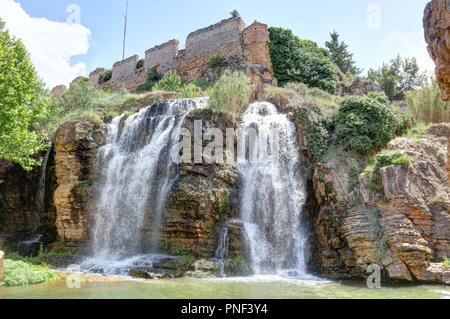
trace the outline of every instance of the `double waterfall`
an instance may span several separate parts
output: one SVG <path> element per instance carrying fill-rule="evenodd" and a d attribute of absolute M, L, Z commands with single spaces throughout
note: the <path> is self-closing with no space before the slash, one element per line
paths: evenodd
<path fill-rule="evenodd" d="M 172 136 L 179 136 L 186 116 L 191 110 L 207 107 L 208 98 L 167 101 L 153 105 L 127 118 L 121 116 L 114 119 L 108 127 L 106 144 L 99 150 L 98 159 L 101 175 L 95 186 L 97 195 L 92 233 L 92 253 L 94 257 L 85 262 L 84 269 L 108 272 L 115 271 L 124 265 L 142 265 L 149 260 L 147 256 L 159 253 L 160 231 L 167 196 L 177 178 L 176 167 L 170 156 L 178 141 Z M 272 274 L 291 269 L 304 274 L 304 260 L 303 253 L 306 240 L 301 221 L 301 215 L 305 197 L 305 190 L 302 182 L 295 126 L 270 103 L 259 102 L 249 106 L 243 117 L 241 128 L 247 141 L 251 140 L 251 130 L 256 130 L 259 135 L 265 136 L 274 131 L 278 133 L 278 143 L 269 143 L 269 148 L 278 145 L 277 150 L 269 149 L 269 158 L 277 152 L 276 160 L 272 161 L 259 154 L 266 143 L 261 138 L 251 145 L 245 146 L 246 154 L 256 160 L 240 159 L 238 165 L 242 179 L 241 217 L 247 235 L 251 256 L 251 263 L 256 274 Z M 216 254 L 223 258 L 227 248 L 227 231 L 225 228 Z"/>

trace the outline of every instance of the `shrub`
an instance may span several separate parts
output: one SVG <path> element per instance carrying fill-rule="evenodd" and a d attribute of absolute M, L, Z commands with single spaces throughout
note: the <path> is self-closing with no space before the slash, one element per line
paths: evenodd
<path fill-rule="evenodd" d="M 252 93 L 252 86 L 249 79 L 245 73 L 238 71 L 225 70 L 220 79 L 216 82 L 214 86 L 208 89 L 207 93 L 211 98 L 209 108 L 217 113 L 226 113 L 231 114 L 234 116 L 238 116 L 248 104 Z"/>
<path fill-rule="evenodd" d="M 169 91 L 178 91 L 181 87 L 182 83 L 181 79 L 175 72 L 171 71 L 170 71 L 166 73 L 166 74 L 163 78 L 163 79 L 156 83 L 154 87 L 158 90 Z"/>
<path fill-rule="evenodd" d="M 406 98 L 410 112 L 411 112 L 415 120 L 419 122 L 430 123 L 441 123 L 450 121 L 449 108 L 449 102 L 442 101 L 441 91 L 436 79 L 432 79 L 430 84 L 429 82 L 421 89 L 413 91 L 408 91 L 406 94 Z"/>
<path fill-rule="evenodd" d="M 326 151 L 329 145 L 330 137 L 328 129 L 329 123 L 318 108 L 314 108 L 311 110 L 305 107 L 302 107 L 298 109 L 299 115 L 299 119 L 304 125 L 304 136 L 306 140 L 307 147 L 313 156 L 314 160 L 318 160 Z"/>
<path fill-rule="evenodd" d="M 63 107 L 68 110 L 81 109 L 88 109 L 92 108 L 93 100 L 101 94 L 101 91 L 97 91 L 89 82 L 81 81 L 74 84 L 70 89 L 63 93 L 62 97 L 60 102 Z"/>
<path fill-rule="evenodd" d="M 139 69 L 143 67 L 145 62 L 145 61 L 146 60 L 143 59 L 139 60 L 136 64 L 136 69 Z"/>
<path fill-rule="evenodd" d="M 181 93 L 179 97 L 182 98 L 197 98 L 201 96 L 201 89 L 194 84 L 195 83 L 191 83 L 186 85 L 182 88 L 182 89 Z"/>
<path fill-rule="evenodd" d="M 20 286 L 24 285 L 35 284 L 59 279 L 57 275 L 50 271 L 48 266 L 44 265 L 35 265 L 31 263 L 20 260 L 14 260 L 6 258 L 4 265 L 4 282 L 5 286 Z"/>
<path fill-rule="evenodd" d="M 383 186 L 380 171 L 383 168 L 392 165 L 409 165 L 411 162 L 411 158 L 404 156 L 398 152 L 395 153 L 390 155 L 383 153 L 377 155 L 376 159 L 375 164 L 372 171 L 370 180 L 369 187 L 375 190 L 381 190 Z"/>
<path fill-rule="evenodd" d="M 388 142 L 394 137 L 397 130 L 398 122 L 392 109 L 386 101 L 386 96 L 378 94 L 370 94 L 360 97 L 352 96 L 344 98 L 336 117 L 336 123 L 335 142 L 344 146 L 349 149 L 352 149 L 362 154 L 369 154 L 370 152 L 379 150 L 385 147 Z"/>
<path fill-rule="evenodd" d="M 105 70 L 99 74 L 99 78 L 98 83 L 101 84 L 108 82 L 112 77 L 112 71 L 110 70 Z"/>
<path fill-rule="evenodd" d="M 208 67 L 213 69 L 219 67 L 223 61 L 223 58 L 220 56 L 214 56 L 209 60 L 208 65 Z"/>
<path fill-rule="evenodd" d="M 444 259 L 443 257 L 443 264 L 445 268 L 450 268 L 450 259 L 449 257 L 445 257 Z"/>
<path fill-rule="evenodd" d="M 163 76 L 158 72 L 156 67 L 152 67 L 148 72 L 146 82 L 138 87 L 137 90 L 138 91 L 151 91 L 156 83 L 161 80 Z"/>
<path fill-rule="evenodd" d="M 270 51 L 271 59 L 274 71 L 279 84 L 283 85 L 289 82 L 299 82 L 304 83 L 311 87 L 317 87 L 332 94 L 336 94 L 338 90 L 338 85 L 339 79 L 330 54 L 327 50 L 319 47 L 315 42 L 307 40 L 303 40 L 293 34 L 291 30 L 270 27 Z"/>

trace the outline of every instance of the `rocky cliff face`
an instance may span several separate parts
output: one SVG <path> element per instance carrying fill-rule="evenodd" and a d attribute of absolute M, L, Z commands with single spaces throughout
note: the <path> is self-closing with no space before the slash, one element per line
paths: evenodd
<path fill-rule="evenodd" d="M 67 122 L 60 127 L 55 138 L 55 158 L 56 168 L 55 172 L 58 186 L 55 191 L 54 196 L 54 201 L 56 208 L 56 225 L 59 237 L 62 240 L 67 244 L 77 246 L 84 243 L 87 239 L 87 229 L 89 217 L 89 206 L 92 202 L 90 196 L 91 195 L 90 188 L 95 177 L 95 168 L 96 152 L 99 146 L 103 143 L 105 135 L 103 128 L 97 124 L 86 122 L 75 123 Z"/>
<path fill-rule="evenodd" d="M 392 140 L 388 146 L 388 152 L 393 153 L 398 152 L 413 159 L 410 165 L 393 165 L 381 169 L 382 187 L 378 192 L 372 189 L 366 175 L 355 173 L 359 161 L 349 153 L 341 157 L 338 152 L 327 161 L 316 166 L 314 174 L 314 187 L 316 199 L 320 207 L 320 211 L 315 222 L 316 243 L 314 263 L 320 273 L 341 277 L 364 277 L 368 264 L 378 264 L 382 266 L 384 276 L 390 279 L 448 282 L 450 274 L 440 263 L 442 259 L 450 254 L 450 191 L 448 183 L 447 150 L 449 124 L 429 128 L 427 136 L 415 141 L 403 138 Z"/>
<path fill-rule="evenodd" d="M 434 61 L 436 65 L 436 75 L 442 90 L 442 95 L 443 99 L 448 101 L 450 98 L 450 0 L 434 0 L 427 4 L 424 14 L 423 22 L 425 31 L 425 39 L 428 45 L 427 49 L 431 57 Z"/>

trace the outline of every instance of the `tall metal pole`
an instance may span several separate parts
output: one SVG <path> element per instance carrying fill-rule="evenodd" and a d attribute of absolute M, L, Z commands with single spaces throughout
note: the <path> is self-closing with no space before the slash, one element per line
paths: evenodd
<path fill-rule="evenodd" d="M 126 59 L 125 58 L 125 51 L 126 41 L 127 25 L 128 9 L 128 0 L 126 2 L 126 13 L 124 17 L 125 19 L 124 33 L 123 44 L 123 55 L 122 60 Z"/>

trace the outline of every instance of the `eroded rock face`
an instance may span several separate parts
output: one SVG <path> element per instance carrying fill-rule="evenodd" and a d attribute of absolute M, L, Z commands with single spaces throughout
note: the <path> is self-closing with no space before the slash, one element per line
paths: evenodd
<path fill-rule="evenodd" d="M 434 61 L 436 65 L 436 75 L 442 91 L 442 98 L 447 101 L 450 99 L 450 0 L 434 0 L 427 4 L 424 14 L 423 22 L 425 31 L 425 39 L 428 45 L 427 49 L 431 57 Z"/>
<path fill-rule="evenodd" d="M 349 94 L 350 95 L 364 95 L 370 92 L 382 92 L 381 88 L 377 83 L 367 79 L 363 79 L 359 77 L 356 77 L 352 84 L 348 87 L 346 86 L 342 86 L 341 89 L 341 95 Z"/>
<path fill-rule="evenodd" d="M 383 266 L 383 274 L 390 279 L 430 281 L 439 283 L 443 281 L 445 271 L 437 271 L 434 265 L 450 254 L 450 190 L 447 180 L 447 159 L 448 137 L 437 134 L 415 141 L 402 138 L 397 138 L 389 143 L 388 151 L 393 153 L 398 152 L 413 159 L 411 165 L 394 165 L 380 169 L 383 187 L 381 191 L 371 190 L 367 176 L 352 177 L 352 169 L 357 163 L 351 156 L 335 157 L 324 163 L 317 165 L 314 175 L 314 190 L 321 209 L 315 225 L 316 235 L 316 263 L 322 273 L 326 274 L 353 277 L 363 276 L 368 265 L 379 264 Z M 428 133 L 436 133 L 440 131 L 437 126 L 430 129 Z M 449 132 L 450 125 L 441 123 Z"/>
<path fill-rule="evenodd" d="M 83 122 L 77 123 L 67 122 L 60 127 L 55 138 L 55 158 L 56 168 L 55 172 L 57 179 L 58 186 L 54 194 L 54 200 L 57 216 L 56 221 L 56 225 L 59 237 L 69 245 L 77 246 L 84 243 L 87 239 L 87 228 L 89 216 L 89 205 L 93 204 L 90 198 L 90 187 L 95 177 L 95 171 L 96 153 L 98 148 L 104 141 L 105 133 L 100 125 L 87 122 Z"/>

